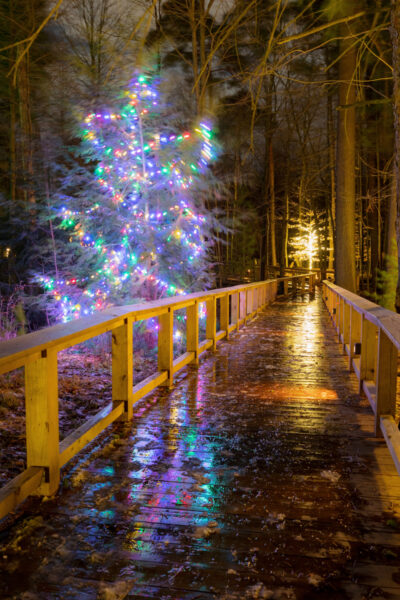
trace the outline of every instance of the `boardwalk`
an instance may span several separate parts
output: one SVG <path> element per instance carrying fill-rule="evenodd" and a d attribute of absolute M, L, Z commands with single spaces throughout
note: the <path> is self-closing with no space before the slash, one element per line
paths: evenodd
<path fill-rule="evenodd" d="M 357 395 L 356 379 L 347 373 L 347 366 L 319 296 L 309 301 L 308 296 L 269 307 L 247 328 L 220 345 L 216 353 L 205 356 L 199 366 L 180 373 L 173 392 L 158 391 L 140 405 L 127 437 L 118 434 L 122 425 L 117 425 L 70 467 L 58 497 L 46 501 L 30 500 L 24 513 L 12 527 L 0 534 L 0 597 L 29 600 L 154 599 L 177 600 L 271 598 L 293 599 L 400 598 L 400 481 L 384 442 L 373 438 L 373 417 L 367 401 Z"/>

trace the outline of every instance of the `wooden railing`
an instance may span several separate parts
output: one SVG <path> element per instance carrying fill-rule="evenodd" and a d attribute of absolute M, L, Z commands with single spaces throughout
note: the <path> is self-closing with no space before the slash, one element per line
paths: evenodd
<path fill-rule="evenodd" d="M 396 395 L 398 350 L 400 349 L 400 315 L 377 305 L 328 281 L 323 281 L 323 297 L 336 329 L 344 352 L 349 356 L 349 369 L 353 369 L 359 381 L 359 392 L 364 391 L 372 407 L 375 417 L 375 436 L 384 436 L 397 469 L 400 475 L 400 432 L 396 423 Z"/>
<path fill-rule="evenodd" d="M 304 291 L 308 280 L 309 290 L 314 291 L 315 275 L 311 273 L 165 299 L 157 301 L 108 309 L 85 318 L 47 328 L 0 344 L 0 375 L 24 366 L 25 372 L 26 433 L 27 469 L 0 489 L 0 519 L 11 511 L 30 494 L 53 495 L 59 486 L 61 468 L 110 424 L 118 419 L 129 420 L 133 418 L 133 404 L 158 386 L 171 386 L 175 373 L 190 363 L 198 363 L 199 356 L 209 348 L 215 349 L 217 343 L 250 319 L 262 308 L 277 298 L 279 283 L 284 294 L 288 294 L 290 284 L 293 292 L 297 289 Z M 66 438 L 59 442 L 57 354 L 61 351 L 107 332 L 112 333 L 112 402 Z M 158 371 L 133 387 L 133 322 L 158 317 Z M 186 308 L 186 352 L 177 358 L 173 359 L 173 321 L 174 311 Z M 206 306 L 206 340 L 199 341 L 199 306 L 204 302 Z M 220 326 L 217 331 L 217 312 Z"/>

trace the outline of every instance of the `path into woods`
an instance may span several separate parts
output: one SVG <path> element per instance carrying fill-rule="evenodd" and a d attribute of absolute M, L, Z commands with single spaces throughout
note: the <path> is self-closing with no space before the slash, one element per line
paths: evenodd
<path fill-rule="evenodd" d="M 0 597 L 43 600 L 140 599 L 190 600 L 268 598 L 375 599 L 400 598 L 400 481 L 384 442 L 373 437 L 373 417 L 367 401 L 357 395 L 357 380 L 350 374 L 319 294 L 273 304 L 245 329 L 204 357 L 199 366 L 181 372 L 173 392 L 157 391 L 141 403 L 126 439 L 118 434 L 122 425 L 116 425 L 69 468 L 57 498 L 45 501 L 31 499 L 13 525 L 0 534 Z"/>

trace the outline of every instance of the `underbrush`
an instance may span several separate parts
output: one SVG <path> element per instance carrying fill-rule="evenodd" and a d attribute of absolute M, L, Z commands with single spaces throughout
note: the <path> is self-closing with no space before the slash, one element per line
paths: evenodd
<path fill-rule="evenodd" d="M 78 350 L 70 349 L 59 353 L 59 415 L 60 439 L 64 438 L 104 407 L 111 401 L 111 352 L 105 351 L 106 343 L 104 340 L 104 347 L 97 346 L 97 352 L 90 352 L 87 348 Z M 0 376 L 0 453 L 1 457 L 0 478 L 0 488 L 10 479 L 26 469 L 24 370 L 20 369 Z M 134 355 L 133 379 L 135 384 L 144 379 L 155 371 L 154 358 L 146 356 L 145 351 L 139 350 Z"/>

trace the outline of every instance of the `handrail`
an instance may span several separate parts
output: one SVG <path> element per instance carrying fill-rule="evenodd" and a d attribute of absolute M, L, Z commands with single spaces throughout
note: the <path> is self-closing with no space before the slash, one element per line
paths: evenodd
<path fill-rule="evenodd" d="M 0 520 L 11 511 L 30 494 L 51 495 L 57 491 L 60 479 L 60 468 L 115 420 L 131 420 L 133 416 L 133 405 L 144 396 L 160 385 L 172 386 L 174 374 L 190 363 L 197 364 L 201 354 L 209 348 L 215 349 L 218 342 L 254 317 L 258 311 L 277 298 L 278 284 L 282 282 L 284 295 L 288 295 L 290 282 L 292 292 L 296 291 L 298 283 L 304 292 L 306 279 L 311 292 L 315 286 L 315 273 L 284 277 L 127 306 L 113 307 L 88 317 L 57 325 L 4 342 L 0 343 L 0 374 L 24 367 L 25 381 L 27 469 L 0 489 Z M 112 402 L 63 440 L 59 441 L 57 356 L 60 351 L 107 332 L 112 332 Z M 133 387 L 133 322 L 158 317 L 158 371 Z M 173 359 L 173 314 L 178 309 L 186 309 L 186 352 Z M 206 302 L 206 340 L 199 341 L 199 306 Z M 217 332 L 217 303 L 218 301 L 220 330 Z"/>
<path fill-rule="evenodd" d="M 399 315 L 330 282 L 323 281 L 323 297 L 337 332 L 344 351 L 349 356 L 349 370 L 353 369 L 359 381 L 359 392 L 364 391 L 375 414 L 375 436 L 384 437 L 397 469 L 400 475 L 400 432 L 396 423 L 397 360 L 400 345 L 400 315 Z"/>

